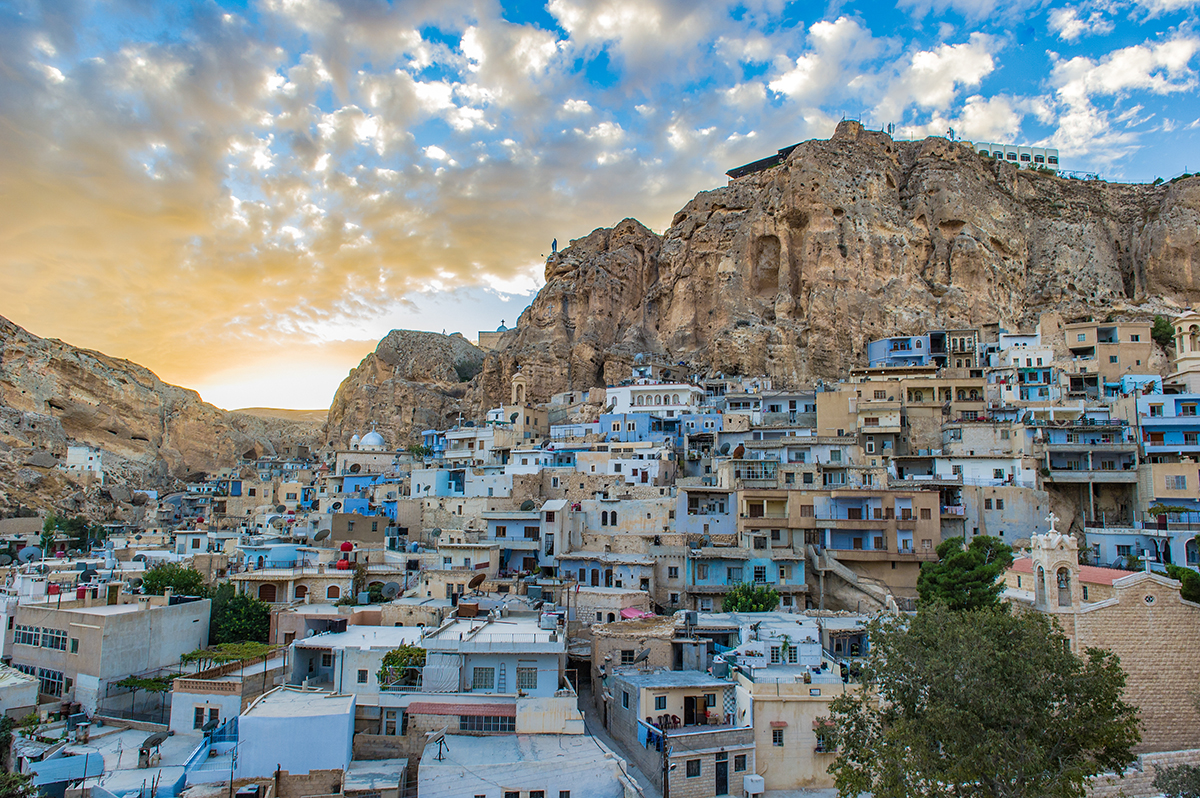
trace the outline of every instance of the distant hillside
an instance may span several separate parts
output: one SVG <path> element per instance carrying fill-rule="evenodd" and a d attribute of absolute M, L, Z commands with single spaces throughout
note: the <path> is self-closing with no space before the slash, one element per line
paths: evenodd
<path fill-rule="evenodd" d="M 235 409 L 229 412 L 242 414 L 265 419 L 278 419 L 292 422 L 296 422 L 324 424 L 328 413 L 328 409 L 319 409 L 309 410 L 255 407 Z"/>

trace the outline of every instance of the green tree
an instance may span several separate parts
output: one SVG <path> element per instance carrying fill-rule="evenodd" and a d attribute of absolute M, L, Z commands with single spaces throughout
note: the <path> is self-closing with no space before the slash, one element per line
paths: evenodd
<path fill-rule="evenodd" d="M 1090 648 L 1081 659 L 1070 651 L 1067 640 L 1048 615 L 1032 612 L 1013 614 L 1004 606 L 957 612 L 940 603 L 923 606 L 915 616 L 882 616 L 867 626 L 871 649 L 862 666 L 863 687 L 833 700 L 826 730 L 839 752 L 830 769 L 841 797 L 864 793 L 921 798 L 1074 798 L 1083 795 L 1087 779 L 1103 771 L 1120 771 L 1135 760 L 1131 748 L 1139 742 L 1137 708 L 1123 701 L 1125 675 L 1115 655 Z"/>
<path fill-rule="evenodd" d="M 175 595 L 194 596 L 206 596 L 208 592 L 202 574 L 195 569 L 168 562 L 159 564 L 146 570 L 143 575 L 143 589 L 146 594 L 163 595 L 169 587 Z"/>
<path fill-rule="evenodd" d="M 399 647 L 390 651 L 383 657 L 380 670 L 376 673 L 380 684 L 399 684 L 412 685 L 417 683 L 417 672 L 412 669 L 424 667 L 426 660 L 426 651 L 422 648 L 408 644 L 404 644 Z"/>
<path fill-rule="evenodd" d="M 1159 315 L 1155 317 L 1151 333 L 1152 337 L 1156 343 L 1165 348 L 1171 347 L 1174 342 L 1174 328 L 1171 322 L 1167 317 Z"/>
<path fill-rule="evenodd" d="M 963 610 L 998 605 L 1004 584 L 998 580 L 1013 561 L 1012 548 L 998 538 L 987 536 L 976 536 L 964 550 L 962 537 L 948 538 L 937 547 L 938 562 L 924 563 L 919 574 L 917 586 L 920 602 L 924 604 L 943 603 L 953 610 Z"/>
<path fill-rule="evenodd" d="M 18 773 L 1 773 L 0 778 L 0 798 L 35 798 L 39 794 L 37 788 L 32 784 L 32 776 Z"/>
<path fill-rule="evenodd" d="M 1200 603 L 1200 573 L 1178 565 L 1170 564 L 1165 567 L 1169 576 L 1181 582 L 1181 598 L 1190 601 Z"/>
<path fill-rule="evenodd" d="M 1157 769 L 1153 783 L 1153 787 L 1161 792 L 1168 798 L 1200 798 L 1200 766 L 1187 765 Z"/>
<path fill-rule="evenodd" d="M 775 610 L 779 603 L 780 597 L 777 591 L 766 585 L 758 586 L 748 583 L 741 583 L 734 586 L 726 595 L 723 602 L 723 610 L 727 612 L 767 612 Z"/>
<path fill-rule="evenodd" d="M 210 645 L 217 645 L 229 643 L 252 642 L 264 643 L 268 641 L 270 626 L 270 605 L 246 594 L 237 593 L 232 583 L 222 583 L 213 594 L 209 636 Z"/>

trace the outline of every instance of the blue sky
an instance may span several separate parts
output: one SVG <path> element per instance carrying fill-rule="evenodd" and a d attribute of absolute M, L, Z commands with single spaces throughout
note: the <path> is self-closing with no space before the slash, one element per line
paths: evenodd
<path fill-rule="evenodd" d="M 688 2 L 677 0 L 551 0 L 548 4 L 442 0 L 264 0 L 164 3 L 147 0 L 14 0 L 0 4 L 0 313 L 36 332 L 134 360 L 224 406 L 326 407 L 344 374 L 393 326 L 474 333 L 514 321 L 538 286 L 548 248 L 631 215 L 659 231 L 695 192 L 724 183 L 724 170 L 800 140 L 827 137 L 844 115 L 909 139 L 955 131 L 961 138 L 1058 146 L 1064 168 L 1098 172 L 1111 180 L 1146 181 L 1200 169 L 1197 0 L 1133 0 L 1075 3 L 990 0 L 908 0 L 886 3 Z"/>

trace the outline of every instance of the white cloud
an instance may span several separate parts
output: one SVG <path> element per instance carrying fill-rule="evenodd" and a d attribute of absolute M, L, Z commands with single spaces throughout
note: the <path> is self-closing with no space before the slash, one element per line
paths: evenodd
<path fill-rule="evenodd" d="M 1101 10 L 1091 12 L 1086 19 L 1079 17 L 1079 8 L 1073 7 L 1051 9 L 1048 18 L 1049 29 L 1064 41 L 1073 42 L 1085 35 L 1103 35 L 1109 33 L 1113 30 L 1113 24 Z"/>
<path fill-rule="evenodd" d="M 448 154 L 442 148 L 435 145 L 426 146 L 423 151 L 428 158 L 439 161 L 446 160 Z"/>
<path fill-rule="evenodd" d="M 587 114 L 592 112 L 592 107 L 586 100 L 574 99 L 568 99 L 561 106 L 564 112 L 571 114 Z"/>
<path fill-rule="evenodd" d="M 859 66 L 877 53 L 879 45 L 869 31 L 852 18 L 842 16 L 831 22 L 822 20 L 810 26 L 808 40 L 810 49 L 790 62 L 786 62 L 781 74 L 769 82 L 768 86 L 774 92 L 785 95 L 794 100 L 811 103 L 819 102 L 837 87 L 845 85 L 854 75 Z"/>

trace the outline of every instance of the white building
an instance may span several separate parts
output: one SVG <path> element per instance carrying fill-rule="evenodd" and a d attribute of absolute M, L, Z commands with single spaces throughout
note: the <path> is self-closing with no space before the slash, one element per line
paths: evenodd
<path fill-rule="evenodd" d="M 609 408 L 607 412 L 619 414 L 626 413 L 648 412 L 655 415 L 669 418 L 697 412 L 704 398 L 704 391 L 699 387 L 685 383 L 663 383 L 641 380 L 634 384 L 607 388 L 606 396 Z"/>
<path fill-rule="evenodd" d="M 380 693 L 379 674 L 384 656 L 389 652 L 403 645 L 419 645 L 423 629 L 419 627 L 352 626 L 343 632 L 328 632 L 297 640 L 292 645 L 292 670 L 288 682 L 293 685 L 306 684 L 310 687 L 329 689 L 336 693 L 354 694 L 360 703 L 376 704 Z"/>
<path fill-rule="evenodd" d="M 1052 148 L 1033 147 L 987 142 L 973 142 L 962 141 L 963 145 L 971 147 L 981 154 L 1012 163 L 1022 168 L 1047 168 L 1055 171 L 1059 171 L 1059 150 Z"/>
<path fill-rule="evenodd" d="M 62 468 L 72 475 L 90 475 L 101 480 L 102 485 L 104 478 L 102 456 L 102 450 L 98 447 L 83 445 L 68 445 L 67 450 L 67 458 Z"/>
<path fill-rule="evenodd" d="M 283 686 L 264 694 L 239 717 L 238 730 L 237 779 L 270 777 L 279 769 L 295 776 L 323 769 L 346 769 L 351 761 L 356 700 L 355 696 Z"/>
<path fill-rule="evenodd" d="M 540 628 L 538 616 L 510 616 L 497 619 L 484 617 L 453 620 L 426 637 L 420 644 L 428 652 L 422 680 L 425 692 L 458 692 L 516 694 L 553 697 L 561 688 L 566 656 L 566 636 L 561 628 Z"/>

